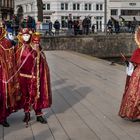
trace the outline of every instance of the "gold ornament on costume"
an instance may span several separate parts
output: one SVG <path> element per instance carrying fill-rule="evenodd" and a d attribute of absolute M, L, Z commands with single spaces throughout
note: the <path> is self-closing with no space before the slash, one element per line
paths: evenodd
<path fill-rule="evenodd" d="M 17 36 L 17 38 L 20 43 L 23 42 L 22 37 L 22 33 L 20 31 Z"/>
<path fill-rule="evenodd" d="M 140 48 L 140 26 L 139 26 L 136 31 L 135 34 L 135 40 L 139 48 Z"/>
<path fill-rule="evenodd" d="M 2 30 L 0 36 L 0 40 L 4 38 L 6 35 L 6 31 L 3 25 L 2 21 L 0 21 L 0 28 L 2 28 Z"/>

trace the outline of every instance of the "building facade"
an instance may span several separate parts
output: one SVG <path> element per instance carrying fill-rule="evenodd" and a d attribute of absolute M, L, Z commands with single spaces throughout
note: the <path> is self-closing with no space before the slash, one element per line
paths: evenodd
<path fill-rule="evenodd" d="M 108 7 L 109 9 L 108 14 L 109 12 L 108 16 L 108 20 L 111 16 L 112 17 L 116 19 L 117 19 L 118 21 L 120 16 L 124 18 L 127 21 L 132 21 L 134 16 L 135 17 L 136 17 L 137 20 L 140 21 L 140 0 L 109 0 L 109 4 Z"/>
<path fill-rule="evenodd" d="M 0 19 L 9 19 L 13 16 L 14 12 L 14 0 L 0 0 Z"/>
<path fill-rule="evenodd" d="M 89 16 L 91 19 L 91 23 L 96 25 L 96 30 L 101 31 L 105 30 L 104 29 L 104 20 L 105 22 L 104 15 L 104 0 L 85 0 L 87 1 L 81 0 L 43 0 L 43 4 L 44 22 L 46 22 L 46 20 L 50 20 L 54 23 L 55 20 L 59 20 L 60 24 L 61 22 L 61 27 L 63 28 L 65 27 L 64 23 L 66 23 L 63 21 L 67 21 L 69 15 L 71 15 L 73 19 L 75 19 L 79 18 L 82 20 L 86 17 L 84 16 Z M 18 14 L 23 15 L 24 19 L 27 15 L 33 16 L 37 21 L 37 9 L 36 0 L 23 0 L 25 1 L 19 0 L 15 0 L 15 14 Z"/>
<path fill-rule="evenodd" d="M 36 0 L 23 0 L 25 1 L 21 0 L 14 0 L 15 2 L 15 14 L 20 18 L 25 18 L 29 15 L 33 17 L 37 20 L 37 4 Z"/>

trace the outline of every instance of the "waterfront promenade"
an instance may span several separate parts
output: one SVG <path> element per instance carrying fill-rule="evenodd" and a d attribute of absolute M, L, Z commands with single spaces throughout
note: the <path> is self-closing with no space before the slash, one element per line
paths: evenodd
<path fill-rule="evenodd" d="M 140 122 L 132 122 L 124 120 L 118 117 L 118 112 L 123 92 L 125 81 L 125 70 L 124 66 L 117 65 L 110 65 L 110 62 L 102 60 L 89 56 L 77 53 L 72 52 L 60 51 L 49 51 L 45 53 L 49 64 L 51 73 L 52 88 L 53 96 L 53 104 L 51 108 L 44 111 L 48 121 L 48 124 L 41 124 L 35 121 L 34 111 L 31 117 L 32 119 L 28 128 L 27 129 L 22 121 L 24 114 L 22 110 L 16 113 L 11 115 L 8 119 L 11 127 L 7 128 L 0 127 L 0 140 L 140 140 Z"/>

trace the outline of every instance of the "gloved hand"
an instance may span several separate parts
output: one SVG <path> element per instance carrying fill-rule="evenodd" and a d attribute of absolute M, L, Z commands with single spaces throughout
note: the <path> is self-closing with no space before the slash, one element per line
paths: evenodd
<path fill-rule="evenodd" d="M 134 70 L 134 66 L 133 63 L 129 62 L 129 64 L 126 68 L 126 74 L 129 76 L 131 76 Z"/>

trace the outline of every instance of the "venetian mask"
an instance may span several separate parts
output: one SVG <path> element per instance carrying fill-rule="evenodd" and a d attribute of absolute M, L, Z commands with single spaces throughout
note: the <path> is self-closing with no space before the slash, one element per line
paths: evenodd
<path fill-rule="evenodd" d="M 14 40 L 14 35 L 10 32 L 6 34 L 8 35 L 7 36 L 9 40 Z"/>
<path fill-rule="evenodd" d="M 25 42 L 28 42 L 30 39 L 31 35 L 29 34 L 23 34 L 22 37 Z"/>

